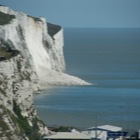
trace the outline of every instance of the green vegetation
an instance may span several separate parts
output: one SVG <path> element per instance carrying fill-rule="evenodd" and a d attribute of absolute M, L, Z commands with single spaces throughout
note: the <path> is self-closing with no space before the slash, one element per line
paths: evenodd
<path fill-rule="evenodd" d="M 17 116 L 17 121 L 19 125 L 21 130 L 26 134 L 29 134 L 31 130 L 29 124 L 27 120 L 27 118 L 23 117 L 21 114 L 21 110 L 15 101 L 13 101 L 13 110 L 14 112 Z"/>
<path fill-rule="evenodd" d="M 11 58 L 12 57 L 17 56 L 20 52 L 19 51 L 14 49 L 15 48 L 12 42 L 9 40 L 7 42 L 2 39 L 0 39 L 0 61 L 7 60 Z"/>
<path fill-rule="evenodd" d="M 65 126 L 61 126 L 59 127 L 50 127 L 49 129 L 56 132 L 69 132 L 75 127 Z"/>
<path fill-rule="evenodd" d="M 3 114 L 0 113 L 0 128 L 2 132 L 1 134 L 0 132 L 0 138 L 4 136 L 4 134 L 9 135 L 8 133 L 11 133 L 6 131 L 9 129 L 9 128 L 5 122 L 3 120 L 3 116 L 2 118 Z"/>
<path fill-rule="evenodd" d="M 6 50 L 6 48 L 0 48 L 0 61 L 7 60 L 8 60 L 13 57 L 18 55 L 19 53 L 19 51 L 17 50 Z"/>
<path fill-rule="evenodd" d="M 14 135 L 12 134 L 10 130 L 9 132 L 9 126 L 7 124 L 4 120 L 4 115 L 7 115 L 8 113 L 8 116 L 11 116 L 11 113 L 5 108 L 1 105 L 0 104 L 0 108 L 2 109 L 2 112 L 0 112 L 0 131 L 1 129 L 0 138 L 1 138 L 5 136 L 9 138 L 9 140 L 11 140 L 10 136 Z"/>
<path fill-rule="evenodd" d="M 52 24 L 51 23 L 47 23 L 48 30 L 48 34 L 53 38 L 54 35 L 61 30 L 61 26 Z"/>
<path fill-rule="evenodd" d="M 41 136 L 38 132 L 39 130 L 39 126 L 38 128 L 37 122 L 39 121 L 38 118 L 34 118 L 32 122 L 33 122 L 33 126 L 30 126 L 26 117 L 23 117 L 21 113 L 21 109 L 19 107 L 16 103 L 17 102 L 13 101 L 13 110 L 14 112 L 17 116 L 16 120 L 23 134 L 24 132 L 30 140 L 40 140 Z"/>
<path fill-rule="evenodd" d="M 5 131 L 9 129 L 8 128 L 7 124 L 3 121 L 2 114 L 0 112 L 0 126 L 4 132 Z M 0 136 L 1 136 L 1 135 L 0 134 Z"/>
<path fill-rule="evenodd" d="M 12 20 L 13 19 L 16 17 L 13 15 L 6 14 L 2 12 L 0 12 L 0 25 L 2 25 L 9 24 Z"/>

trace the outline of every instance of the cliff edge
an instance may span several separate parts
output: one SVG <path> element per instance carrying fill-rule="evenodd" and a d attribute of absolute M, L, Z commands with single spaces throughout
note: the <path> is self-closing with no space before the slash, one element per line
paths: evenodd
<path fill-rule="evenodd" d="M 64 73 L 65 69 L 65 65 L 63 51 L 64 42 L 63 41 L 63 30 L 60 26 L 51 24 L 46 22 L 45 18 L 39 18 L 30 16 L 24 13 L 15 11 L 9 8 L 4 6 L 0 6 L 0 140 L 20 140 L 18 139 L 26 140 L 36 140 L 41 139 L 42 136 L 50 133 L 48 129 L 38 117 L 36 111 L 33 106 L 33 93 L 37 91 L 41 88 L 45 88 L 50 85 L 88 85 L 88 83 L 76 77 L 68 75 Z"/>

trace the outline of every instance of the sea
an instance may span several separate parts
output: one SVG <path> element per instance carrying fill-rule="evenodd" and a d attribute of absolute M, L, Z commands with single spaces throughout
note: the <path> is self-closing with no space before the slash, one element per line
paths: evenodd
<path fill-rule="evenodd" d="M 77 128 L 84 129 L 91 127 L 105 125 L 112 125 L 116 126 L 121 127 L 125 130 L 130 131 L 137 131 L 140 127 L 140 28 L 64 28 L 64 53 L 66 65 L 66 72 L 72 75 L 77 76 L 93 85 L 87 86 L 64 86 L 52 87 L 42 91 L 42 93 L 34 97 L 34 104 L 36 108 L 40 118 L 44 121 L 46 125 L 51 126 L 72 126 Z"/>

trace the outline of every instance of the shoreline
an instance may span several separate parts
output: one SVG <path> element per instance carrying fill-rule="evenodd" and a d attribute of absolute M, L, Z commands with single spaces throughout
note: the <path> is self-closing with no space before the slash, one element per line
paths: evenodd
<path fill-rule="evenodd" d="M 66 73 L 54 71 L 48 71 L 50 72 L 46 72 L 48 73 L 44 75 L 39 78 L 40 80 L 40 86 L 41 90 L 46 89 L 48 89 L 48 87 L 63 86 L 86 86 L 95 85 L 92 83 L 86 82 L 86 81 L 81 79 L 78 77 L 70 75 Z"/>

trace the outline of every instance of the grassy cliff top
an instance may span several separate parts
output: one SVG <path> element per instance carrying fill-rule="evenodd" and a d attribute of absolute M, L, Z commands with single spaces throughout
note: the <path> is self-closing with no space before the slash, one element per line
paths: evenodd
<path fill-rule="evenodd" d="M 0 12 L 0 25 L 3 25 L 11 23 L 9 22 L 13 20 L 12 19 L 16 18 L 15 17 L 14 15 L 4 14 L 6 13 Z"/>
<path fill-rule="evenodd" d="M 49 23 L 47 23 L 48 30 L 48 34 L 52 37 L 59 31 L 61 30 L 61 26 Z"/>

